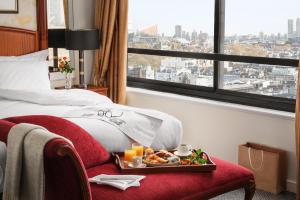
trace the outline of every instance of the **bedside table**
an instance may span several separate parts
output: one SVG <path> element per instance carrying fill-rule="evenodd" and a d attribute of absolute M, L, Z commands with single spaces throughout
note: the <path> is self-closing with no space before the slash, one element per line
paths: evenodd
<path fill-rule="evenodd" d="M 89 90 L 105 96 L 109 95 L 107 94 L 108 88 L 104 87 L 99 87 L 88 85 L 87 90 Z"/>
<path fill-rule="evenodd" d="M 99 94 L 106 96 L 107 96 L 107 94 L 108 88 L 104 87 L 99 87 L 88 85 L 87 90 L 92 91 Z M 72 86 L 72 89 L 76 89 L 80 88 L 76 85 Z M 65 87 L 63 86 L 61 87 L 55 87 L 55 89 L 65 89 Z M 80 89 L 82 89 L 81 87 Z"/>

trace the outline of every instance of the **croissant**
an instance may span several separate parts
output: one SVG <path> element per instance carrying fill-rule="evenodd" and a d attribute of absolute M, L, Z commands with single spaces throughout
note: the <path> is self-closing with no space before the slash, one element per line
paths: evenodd
<path fill-rule="evenodd" d="M 160 163 L 167 163 L 169 161 L 159 157 L 155 160 L 158 161 Z"/>

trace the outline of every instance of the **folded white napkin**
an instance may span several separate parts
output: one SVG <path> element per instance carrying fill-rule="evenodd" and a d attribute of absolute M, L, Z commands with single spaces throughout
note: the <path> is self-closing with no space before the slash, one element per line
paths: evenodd
<path fill-rule="evenodd" d="M 129 187 L 138 187 L 140 186 L 140 182 L 139 181 L 145 178 L 145 176 L 133 175 L 110 175 L 103 174 L 90 178 L 89 177 L 89 182 L 93 183 L 109 185 L 113 187 L 115 187 L 122 190 L 126 190 Z"/>

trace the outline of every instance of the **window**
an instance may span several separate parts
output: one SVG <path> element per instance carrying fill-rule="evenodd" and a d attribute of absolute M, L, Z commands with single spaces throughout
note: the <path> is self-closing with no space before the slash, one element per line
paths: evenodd
<path fill-rule="evenodd" d="M 176 57 L 158 56 L 147 55 L 133 54 L 128 54 L 128 76 L 133 77 L 147 79 L 179 83 L 209 87 L 213 87 L 213 62 L 208 60 L 193 59 L 187 58 Z"/>
<path fill-rule="evenodd" d="M 296 99 L 296 81 L 298 72 L 296 67 L 287 67 L 270 65 L 262 64 L 249 63 L 229 62 L 224 62 L 224 69 L 222 73 L 223 79 L 220 85 L 223 89 L 232 91 L 236 91 L 246 93 L 251 93 L 269 96 Z"/>
<path fill-rule="evenodd" d="M 48 18 L 48 28 L 51 29 L 65 28 L 65 24 L 64 9 L 63 0 L 49 0 L 48 2 L 47 0 Z"/>
<path fill-rule="evenodd" d="M 214 1 L 206 1 L 190 0 L 183 11 L 182 6 L 182 0 L 163 0 L 165 1 L 156 0 L 152 1 L 144 0 L 139 1 L 135 0 L 131 2 L 129 10 L 129 22 L 128 45 L 131 48 L 136 48 L 179 52 L 202 52 L 213 53 L 214 49 Z M 132 77 L 179 83 L 209 87 L 213 87 L 213 61 L 181 57 L 155 56 L 139 54 L 128 54 L 128 76 Z M 199 12 L 199 7 L 203 8 L 203 12 Z"/>
<path fill-rule="evenodd" d="M 189 2 L 184 5 L 184 9 L 182 9 L 182 0 L 150 0 L 131 0 L 129 10 L 129 23 L 128 46 L 132 48 L 154 49 L 163 50 L 185 51 L 194 52 L 213 52 L 214 39 L 213 35 L 214 31 L 214 1 L 209 1 L 189 0 Z M 201 8 L 201 12 L 199 12 L 199 8 Z"/>
<path fill-rule="evenodd" d="M 296 93 L 296 84 L 298 73 L 297 69 L 300 50 L 300 15 L 297 10 L 300 6 L 299 0 L 288 0 L 283 3 L 278 1 L 267 0 L 263 1 L 257 0 L 250 1 L 226 0 L 205 1 L 193 0 L 168 0 L 162 1 L 156 0 L 152 1 L 146 0 L 130 0 L 129 11 L 128 56 L 128 86 L 138 87 L 212 99 L 216 100 L 294 112 Z M 282 12 L 282 10 L 289 10 L 289 12 Z"/>
<path fill-rule="evenodd" d="M 237 1 L 239 0 L 226 0 L 225 11 L 225 30 L 224 53 L 228 54 L 254 56 L 299 59 L 300 49 L 300 17 L 299 10 L 300 2 L 297 0 L 287 0 L 283 1 L 265 0 Z"/>
<path fill-rule="evenodd" d="M 65 23 L 64 9 L 63 0 L 49 0 L 51 1 L 47 1 L 48 17 L 48 29 L 64 29 L 66 28 Z M 68 50 L 61 48 L 56 49 L 52 48 L 49 48 L 49 62 L 50 60 L 52 66 L 57 67 L 58 62 L 57 60 L 59 59 L 56 58 L 66 57 L 70 58 L 70 54 Z M 55 70 L 57 69 L 52 69 Z"/>

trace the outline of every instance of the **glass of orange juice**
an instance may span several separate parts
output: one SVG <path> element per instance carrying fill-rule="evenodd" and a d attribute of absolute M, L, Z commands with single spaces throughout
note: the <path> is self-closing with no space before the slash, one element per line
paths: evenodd
<path fill-rule="evenodd" d="M 144 148 L 143 145 L 138 144 L 140 143 L 133 143 L 132 146 L 132 150 L 136 151 L 136 156 L 141 157 L 143 157 L 144 152 Z"/>
<path fill-rule="evenodd" d="M 132 150 L 125 150 L 124 153 L 124 161 L 130 163 L 131 163 L 133 159 L 136 155 L 136 151 L 131 149 Z"/>

